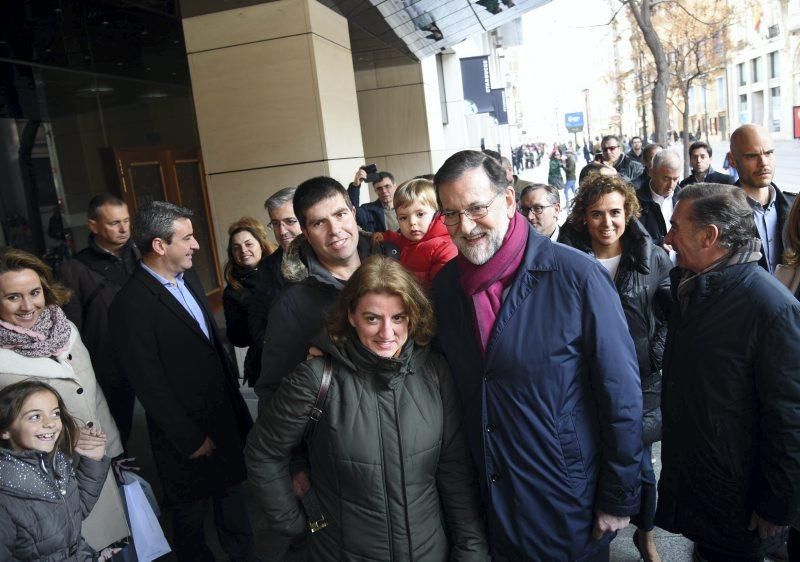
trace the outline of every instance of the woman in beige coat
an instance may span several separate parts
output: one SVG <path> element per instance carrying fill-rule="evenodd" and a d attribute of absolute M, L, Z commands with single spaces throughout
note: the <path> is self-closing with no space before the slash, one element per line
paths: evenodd
<path fill-rule="evenodd" d="M 83 425 L 101 430 L 107 435 L 106 452 L 112 458 L 124 453 L 118 430 L 111 415 L 104 396 L 96 381 L 89 355 L 74 324 L 69 321 L 59 307 L 67 300 L 68 291 L 53 280 L 51 270 L 41 260 L 26 252 L 12 248 L 0 249 L 0 388 L 32 377 L 46 382 L 58 391 L 71 414 Z M 109 473 L 99 500 L 83 525 L 82 535 L 93 548 L 100 550 L 129 535 L 123 506 L 113 476 Z"/>

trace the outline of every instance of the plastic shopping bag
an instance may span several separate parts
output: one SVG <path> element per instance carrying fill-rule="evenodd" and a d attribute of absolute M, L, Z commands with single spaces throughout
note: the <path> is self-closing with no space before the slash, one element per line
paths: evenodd
<path fill-rule="evenodd" d="M 140 562 L 150 562 L 170 552 L 171 550 L 158 520 L 137 479 L 123 485 L 133 543 Z"/>

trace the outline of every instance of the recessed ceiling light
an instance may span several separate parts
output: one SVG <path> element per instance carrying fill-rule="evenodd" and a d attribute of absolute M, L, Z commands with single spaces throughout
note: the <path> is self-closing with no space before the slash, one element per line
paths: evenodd
<path fill-rule="evenodd" d="M 115 91 L 113 87 L 103 84 L 95 84 L 90 86 L 82 88 L 77 91 L 77 95 L 81 97 L 88 97 L 98 95 L 107 95 L 112 93 Z"/>

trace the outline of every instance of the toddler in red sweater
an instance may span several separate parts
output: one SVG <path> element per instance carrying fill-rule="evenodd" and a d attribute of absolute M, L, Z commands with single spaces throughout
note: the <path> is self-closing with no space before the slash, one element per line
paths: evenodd
<path fill-rule="evenodd" d="M 438 213 L 435 189 L 431 181 L 424 179 L 413 179 L 405 182 L 398 187 L 394 195 L 394 207 L 399 225 L 400 233 L 389 231 L 383 233 L 383 239 L 398 246 L 400 250 L 400 263 L 428 286 L 444 265 L 457 255 L 457 249 L 451 240 L 449 234 Z"/>

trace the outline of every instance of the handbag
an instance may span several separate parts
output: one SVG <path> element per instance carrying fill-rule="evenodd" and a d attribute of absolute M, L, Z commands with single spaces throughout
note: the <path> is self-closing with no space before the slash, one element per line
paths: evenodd
<path fill-rule="evenodd" d="M 127 511 L 133 542 L 138 562 L 150 562 L 170 552 L 170 548 L 157 517 L 141 486 L 140 481 L 134 478 L 129 483 L 127 478 L 123 487 Z"/>
<path fill-rule="evenodd" d="M 332 363 L 330 358 L 326 357 L 324 365 L 321 383 L 315 403 L 309 415 L 309 421 L 306 430 L 305 440 L 310 451 L 311 445 L 311 439 L 317 424 L 324 411 L 324 406 L 326 401 L 332 378 Z M 316 494 L 315 489 L 313 485 L 300 501 L 306 514 L 308 521 L 308 528 L 312 534 L 324 529 L 327 525 L 324 514 L 323 516 Z"/>

